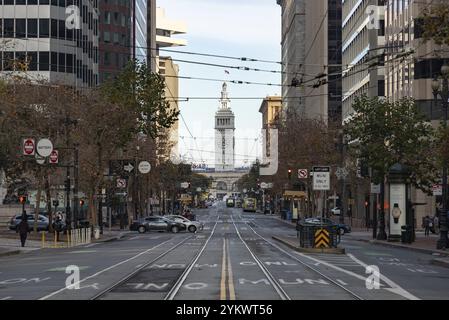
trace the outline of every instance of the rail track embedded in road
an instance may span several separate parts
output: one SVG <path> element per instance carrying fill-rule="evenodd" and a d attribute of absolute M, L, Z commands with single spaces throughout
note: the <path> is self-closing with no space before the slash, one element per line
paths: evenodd
<path fill-rule="evenodd" d="M 273 243 L 262 236 L 256 231 L 247 223 L 245 223 L 254 234 L 264 241 L 292 259 L 298 262 L 305 267 L 310 270 L 324 278 L 336 286 L 337 286 L 343 290 L 353 298 L 357 300 L 365 300 L 357 294 L 346 288 L 335 280 L 324 274 L 315 268 L 309 265 L 288 252 L 279 246 Z M 241 236 L 239 231 L 232 216 L 230 216 L 239 237 L 245 245 L 255 260 L 265 273 L 264 269 L 268 272 L 265 274 L 269 274 L 268 279 L 271 282 L 274 278 L 265 266 L 261 262 L 248 246 Z M 279 288 L 284 292 L 285 292 L 282 288 L 280 284 L 275 281 L 275 288 L 277 292 Z M 285 297 L 288 297 L 287 293 Z"/>

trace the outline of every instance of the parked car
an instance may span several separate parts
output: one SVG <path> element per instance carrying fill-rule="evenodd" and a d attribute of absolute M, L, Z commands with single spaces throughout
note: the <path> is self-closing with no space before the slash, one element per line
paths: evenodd
<path fill-rule="evenodd" d="M 336 207 L 330 210 L 333 216 L 334 215 L 340 215 L 341 213 L 341 209 L 340 207 Z"/>
<path fill-rule="evenodd" d="M 176 233 L 185 228 L 184 224 L 179 223 L 164 217 L 156 216 L 147 217 L 134 222 L 131 224 L 130 229 L 132 231 L 138 231 L 139 233 L 143 233 L 151 231 L 168 231 Z"/>
<path fill-rule="evenodd" d="M 321 225 L 321 224 L 329 226 L 329 225 L 333 225 L 337 226 L 338 231 L 340 235 L 351 232 L 351 228 L 350 226 L 345 224 L 337 223 L 327 218 L 316 217 L 314 218 L 308 218 L 303 221 L 308 224 L 312 224 Z"/>
<path fill-rule="evenodd" d="M 48 230 L 49 226 L 49 219 L 43 215 L 39 214 L 39 216 L 37 224 L 37 230 L 39 231 L 43 231 Z M 15 230 L 22 219 L 22 214 L 18 214 L 18 215 L 13 216 L 10 221 L 9 228 L 11 230 Z M 27 214 L 27 219 L 29 226 L 30 231 L 33 230 L 35 221 L 34 218 L 34 214 Z"/>
<path fill-rule="evenodd" d="M 204 224 L 197 221 L 192 221 L 182 216 L 176 215 L 169 215 L 165 217 L 176 222 L 184 224 L 186 229 L 190 232 L 194 233 L 195 232 L 199 230 L 203 230 L 204 226 Z"/>

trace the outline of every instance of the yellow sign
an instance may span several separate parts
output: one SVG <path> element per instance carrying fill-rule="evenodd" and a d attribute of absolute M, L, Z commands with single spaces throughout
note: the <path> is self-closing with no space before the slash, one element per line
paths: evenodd
<path fill-rule="evenodd" d="M 314 247 L 317 248 L 329 248 L 330 246 L 330 241 L 329 232 L 325 229 L 320 229 L 315 232 L 315 236 Z"/>

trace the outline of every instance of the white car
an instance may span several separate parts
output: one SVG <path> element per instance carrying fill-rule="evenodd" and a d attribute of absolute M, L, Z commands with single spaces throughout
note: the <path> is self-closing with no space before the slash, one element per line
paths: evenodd
<path fill-rule="evenodd" d="M 169 216 L 165 216 L 165 217 L 178 223 L 181 223 L 185 225 L 186 229 L 190 232 L 195 233 L 195 232 L 203 230 L 204 226 L 203 223 L 201 223 L 197 221 L 192 221 L 182 216 L 176 215 L 167 215 Z"/>
<path fill-rule="evenodd" d="M 341 213 L 341 209 L 340 207 L 336 207 L 332 209 L 331 208 L 331 213 L 334 215 L 340 215 Z"/>

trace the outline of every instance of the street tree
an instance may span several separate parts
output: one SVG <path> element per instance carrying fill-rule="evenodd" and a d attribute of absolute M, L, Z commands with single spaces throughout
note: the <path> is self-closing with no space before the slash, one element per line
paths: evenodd
<path fill-rule="evenodd" d="M 422 15 L 419 20 L 423 33 L 423 39 L 426 41 L 430 40 L 434 40 L 437 45 L 444 45 L 449 46 L 449 3 L 441 3 L 430 6 L 424 10 Z"/>

